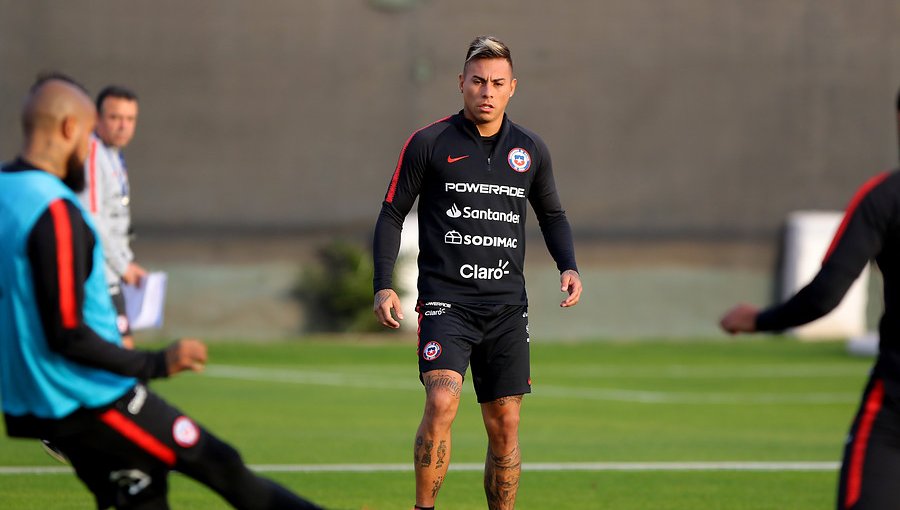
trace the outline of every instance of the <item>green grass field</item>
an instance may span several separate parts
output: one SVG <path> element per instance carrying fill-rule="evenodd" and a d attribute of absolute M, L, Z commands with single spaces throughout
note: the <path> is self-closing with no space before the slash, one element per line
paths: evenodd
<path fill-rule="evenodd" d="M 521 438 L 524 468 L 517 508 L 524 510 L 609 509 L 819 509 L 833 507 L 837 471 L 829 466 L 839 460 L 842 445 L 871 361 L 847 356 L 841 343 L 809 344 L 758 338 L 711 342 L 654 341 L 532 344 L 533 394 L 524 399 Z M 206 374 L 191 374 L 153 383 L 154 389 L 239 449 L 249 463 L 298 492 L 330 508 L 381 510 L 410 509 L 414 484 L 410 467 L 412 437 L 420 417 L 423 393 L 417 379 L 413 344 L 319 340 L 261 344 L 213 343 L 210 349 L 211 359 Z M 22 509 L 90 509 L 91 497 L 70 472 L 31 474 L 9 467 L 59 467 L 34 441 L 0 439 L 0 507 Z M 485 509 L 478 467 L 485 455 L 485 438 L 473 392 L 468 382 L 453 435 L 452 466 L 438 502 L 441 509 Z M 180 475 L 172 474 L 171 502 L 174 509 L 217 509 L 225 506 L 215 494 Z M 698 462 L 776 462 L 772 470 L 684 469 Z M 689 463 L 660 470 L 621 470 L 636 463 Z M 571 468 L 574 463 L 609 463 L 586 470 L 550 471 L 548 465 Z M 364 464 L 384 468 L 343 472 L 328 466 Z M 778 467 L 787 462 L 814 462 L 811 468 L 788 470 Z"/>

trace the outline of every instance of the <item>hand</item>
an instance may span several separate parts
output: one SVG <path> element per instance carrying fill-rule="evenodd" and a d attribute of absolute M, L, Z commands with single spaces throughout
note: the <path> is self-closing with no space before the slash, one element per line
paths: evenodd
<path fill-rule="evenodd" d="M 373 310 L 377 319 L 383 326 L 395 329 L 400 327 L 399 320 L 404 320 L 401 304 L 398 296 L 393 289 L 382 289 L 375 294 Z M 391 312 L 392 308 L 397 318 L 396 321 Z"/>
<path fill-rule="evenodd" d="M 576 305 L 579 301 L 583 289 L 581 279 L 577 271 L 569 269 L 563 272 L 560 277 L 561 283 L 561 291 L 569 294 L 560 304 L 561 307 L 571 307 Z"/>
<path fill-rule="evenodd" d="M 187 338 L 178 340 L 165 349 L 166 360 L 169 376 L 187 370 L 198 372 L 202 371 L 207 360 L 207 347 L 202 341 L 191 338 Z"/>
<path fill-rule="evenodd" d="M 743 332 L 751 333 L 756 331 L 756 321 L 759 311 L 757 307 L 747 304 L 742 303 L 735 306 L 723 315 L 720 321 L 720 327 L 725 331 L 731 334 L 735 334 Z"/>
<path fill-rule="evenodd" d="M 139 286 L 141 281 L 147 276 L 147 271 L 139 265 L 133 262 L 130 262 L 127 267 L 124 274 L 122 276 L 122 280 L 126 283 L 133 286 Z"/>

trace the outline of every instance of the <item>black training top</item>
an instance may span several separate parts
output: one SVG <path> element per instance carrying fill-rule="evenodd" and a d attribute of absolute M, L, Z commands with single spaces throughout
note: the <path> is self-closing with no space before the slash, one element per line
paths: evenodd
<path fill-rule="evenodd" d="M 810 283 L 785 302 L 762 311 L 757 318 L 756 326 L 759 331 L 777 331 L 807 323 L 825 315 L 837 306 L 849 288 L 870 260 L 874 260 L 882 271 L 884 286 L 884 311 L 880 321 L 880 354 L 876 368 L 889 383 L 888 388 L 894 387 L 896 394 L 900 394 L 900 171 L 879 174 L 864 184 L 853 198 L 818 273 Z"/>
<path fill-rule="evenodd" d="M 419 299 L 470 303 L 523 304 L 527 302 L 523 273 L 525 246 L 526 201 L 531 203 L 548 248 L 560 271 L 577 270 L 571 230 L 556 190 L 549 151 L 543 141 L 534 133 L 504 118 L 501 129 L 495 140 L 483 140 L 474 124 L 459 113 L 438 121 L 414 133 L 403 147 L 376 224 L 374 240 L 374 291 L 392 287 L 392 273 L 398 252 L 403 221 L 418 196 L 419 254 Z M 494 146 L 490 153 L 484 148 Z"/>

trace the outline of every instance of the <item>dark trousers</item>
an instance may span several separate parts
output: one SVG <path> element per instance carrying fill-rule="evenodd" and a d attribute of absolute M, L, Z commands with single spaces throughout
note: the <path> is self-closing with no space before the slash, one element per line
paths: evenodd
<path fill-rule="evenodd" d="M 139 385 L 106 409 L 81 413 L 78 419 L 48 440 L 68 457 L 78 476 L 94 495 L 99 509 L 167 510 L 168 474 L 173 468 L 209 487 L 238 510 L 289 509 L 313 510 L 321 508 L 296 495 L 272 481 L 258 476 L 248 469 L 237 451 L 143 386 Z"/>
<path fill-rule="evenodd" d="M 900 509 L 900 439 L 900 400 L 886 392 L 884 380 L 874 375 L 868 382 L 860 407 L 854 420 L 845 446 L 839 484 L 837 510 L 893 510 Z"/>

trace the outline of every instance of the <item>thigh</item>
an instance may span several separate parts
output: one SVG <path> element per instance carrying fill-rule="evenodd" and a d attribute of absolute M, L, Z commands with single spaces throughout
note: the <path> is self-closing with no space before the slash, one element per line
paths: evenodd
<path fill-rule="evenodd" d="M 101 412 L 90 412 L 86 418 L 79 420 L 78 426 L 52 438 L 52 443 L 66 455 L 79 478 L 95 496 L 99 508 L 107 508 L 111 506 L 118 508 L 166 509 L 167 482 L 169 467 L 165 461 L 148 451 L 153 441 L 149 434 L 139 435 L 140 427 L 134 426 L 127 435 L 108 424 L 108 409 Z M 126 403 L 135 396 L 131 392 Z"/>
<path fill-rule="evenodd" d="M 418 304 L 418 347 L 417 352 L 420 375 L 433 370 L 451 370 L 465 376 L 472 350 L 472 345 L 480 341 L 481 334 L 461 305 L 456 304 L 430 301 Z"/>
<path fill-rule="evenodd" d="M 491 402 L 500 398 L 515 395 L 519 395 L 531 392 L 530 366 L 530 344 L 527 305 L 495 305 L 485 310 L 491 312 L 485 319 L 485 337 L 483 342 L 473 348 L 471 359 L 473 381 L 479 403 Z"/>
<path fill-rule="evenodd" d="M 898 508 L 897 497 L 897 487 L 900 482 L 900 400 L 884 393 L 884 385 L 880 379 L 874 378 L 867 386 L 862 403 L 853 423 L 845 448 L 841 472 L 837 507 L 841 510 L 885 510 Z"/>
<path fill-rule="evenodd" d="M 108 408 L 91 412 L 93 418 L 89 425 L 74 433 L 53 438 L 53 442 L 69 457 L 78 475 L 101 501 L 106 502 L 113 498 L 119 508 L 158 508 L 154 506 L 134 506 L 150 498 L 164 497 L 167 490 L 167 477 L 170 470 L 176 469 L 194 477 L 208 456 L 204 454 L 212 443 L 216 445 L 220 442 L 182 412 L 140 384 Z"/>

